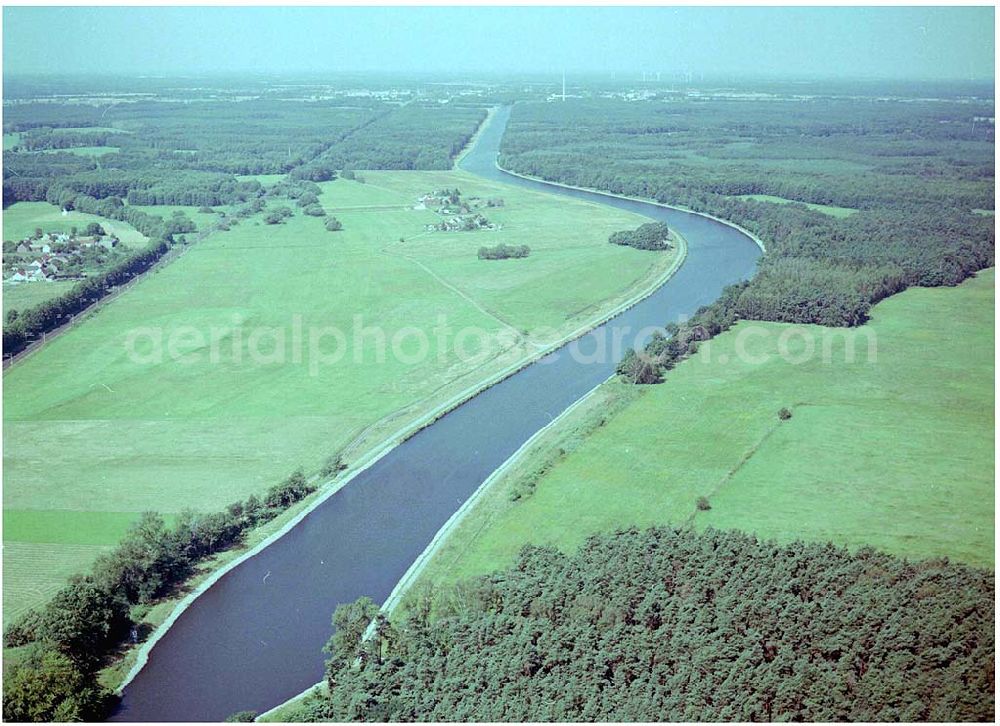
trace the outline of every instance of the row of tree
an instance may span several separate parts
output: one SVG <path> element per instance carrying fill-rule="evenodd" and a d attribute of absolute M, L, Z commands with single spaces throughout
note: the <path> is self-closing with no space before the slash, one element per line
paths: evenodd
<path fill-rule="evenodd" d="M 24 649 L 5 670 L 3 682 L 3 718 L 9 721 L 57 721 L 100 720 L 114 703 L 111 695 L 97 684 L 96 672 L 125 640 L 138 638 L 137 628 L 149 606 L 190 576 L 199 562 L 238 543 L 247 530 L 273 518 L 316 489 L 299 470 L 283 482 L 270 488 L 262 499 L 254 495 L 219 512 L 203 514 L 185 510 L 170 527 L 158 513 L 145 512 L 113 550 L 99 558 L 89 574 L 77 576 L 40 610 L 30 611 L 10 625 L 4 632 L 4 647 Z"/>
<path fill-rule="evenodd" d="M 76 284 L 67 292 L 19 313 L 15 320 L 6 323 L 3 330 L 3 351 L 6 356 L 16 354 L 43 335 L 68 322 L 70 318 L 104 297 L 117 287 L 130 281 L 133 277 L 146 271 L 168 251 L 169 245 L 165 239 L 153 240 L 146 248 L 131 254 L 108 270 L 90 277 Z"/>
<path fill-rule="evenodd" d="M 992 721 L 994 717 L 994 573 L 938 560 L 911 562 L 865 548 L 853 553 L 829 544 L 776 544 L 741 533 L 654 528 L 593 536 L 573 555 L 549 547 L 526 546 L 512 567 L 476 579 L 413 594 L 405 611 L 388 620 L 366 599 L 336 609 L 327 670 L 328 694 L 310 696 L 288 719 L 307 721 L 479 721 L 483 722 L 610 721 Z"/>

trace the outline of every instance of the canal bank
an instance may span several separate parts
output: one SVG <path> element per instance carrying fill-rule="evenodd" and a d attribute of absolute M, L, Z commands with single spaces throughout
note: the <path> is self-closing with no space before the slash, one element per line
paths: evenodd
<path fill-rule="evenodd" d="M 576 356 L 563 346 L 477 394 L 381 455 L 253 555 L 248 555 L 187 605 L 148 653 L 151 657 L 124 692 L 117 720 L 219 720 L 238 710 L 267 710 L 323 677 L 322 647 L 330 633 L 330 615 L 337 604 L 365 594 L 382 603 L 465 502 L 532 437 L 614 372 L 615 358 L 596 355 L 602 340 L 617 334 L 626 345 L 640 344 L 651 329 L 685 317 L 717 298 L 723 287 L 751 276 L 761 251 L 743 232 L 705 217 L 643 201 L 624 199 L 513 176 L 496 168 L 497 152 L 510 109 L 499 109 L 460 165 L 462 169 L 494 180 L 626 209 L 666 223 L 688 240 L 688 259 L 672 277 L 637 303 L 575 340 Z"/>

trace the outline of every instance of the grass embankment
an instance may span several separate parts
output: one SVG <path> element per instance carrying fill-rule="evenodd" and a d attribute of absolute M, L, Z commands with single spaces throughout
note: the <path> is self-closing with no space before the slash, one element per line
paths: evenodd
<path fill-rule="evenodd" d="M 326 458 L 348 446 L 348 463 L 439 403 L 538 351 L 539 347 L 615 306 L 667 270 L 674 255 L 647 253 L 607 244 L 609 233 L 645 222 L 643 217 L 479 181 L 460 172 L 365 172 L 366 184 L 341 180 L 325 184 L 321 204 L 345 224 L 342 233 L 326 232 L 323 219 L 297 214 L 285 224 L 272 226 L 248 219 L 228 232 L 214 234 L 9 370 L 4 377 L 4 510 L 11 523 L 4 547 L 4 612 L 7 619 L 44 600 L 120 536 L 130 517 L 150 508 L 168 515 L 189 508 L 212 511 L 278 482 L 299 466 L 315 472 Z M 484 212 L 504 229 L 469 233 L 428 233 L 424 226 L 440 219 L 434 212 L 413 210 L 417 196 L 444 186 L 461 188 L 464 196 L 501 196 L 506 206 Z M 211 346 L 179 341 L 179 352 L 196 354 L 194 363 L 127 355 L 128 332 L 144 328 L 140 352 L 152 353 L 149 335 L 162 335 L 163 345 L 186 328 L 220 340 L 213 363 Z M 378 345 L 368 341 L 357 363 L 351 330 L 357 315 L 365 327 L 382 329 L 387 340 L 411 327 L 426 331 L 430 349 L 421 357 L 414 337 L 400 337 L 402 351 L 419 359 L 411 362 L 390 354 L 376 363 Z M 341 360 L 310 372 L 309 326 L 334 326 L 347 333 L 347 351 Z M 454 333 L 467 327 L 481 328 L 495 353 L 473 364 L 454 353 Z M 476 259 L 479 245 L 529 243 L 533 253 L 528 259 L 493 262 Z M 291 348 L 293 316 L 300 316 L 305 352 L 298 362 Z M 443 317 L 453 333 L 442 348 L 434 332 Z M 272 356 L 279 328 L 285 336 L 281 356 Z M 249 345 L 255 330 L 260 357 L 252 360 Z M 531 335 L 510 338 L 511 327 Z"/>
<path fill-rule="evenodd" d="M 670 372 L 663 384 L 644 388 L 615 416 L 604 415 L 601 404 L 581 408 L 548 433 L 542 444 L 503 476 L 452 533 L 420 577 L 423 582 L 446 582 L 508 566 L 524 543 L 550 543 L 568 551 L 593 532 L 670 523 L 744 529 L 775 540 L 827 540 L 852 547 L 867 545 L 908 557 L 947 556 L 973 565 L 994 566 L 993 445 L 994 272 L 992 268 L 954 289 L 911 289 L 875 306 L 870 323 L 854 331 L 768 323 L 741 323 Z M 805 348 L 804 338 L 790 330 L 807 332 L 817 344 L 817 356 L 794 365 Z M 611 397 L 625 385 L 614 380 L 599 388 L 596 396 Z M 845 341 L 848 334 L 857 342 L 855 363 L 846 362 Z M 877 358 L 868 360 L 867 334 L 877 336 Z M 824 363 L 820 352 L 822 339 L 832 341 L 830 363 Z M 782 359 L 778 348 L 783 332 L 792 358 Z M 699 511 L 695 504 L 701 495 L 710 498 L 711 510 Z M 776 413 L 786 406 L 793 418 L 780 422 Z M 531 480 L 530 495 L 517 497 Z M 579 432 L 593 430 L 582 442 Z"/>

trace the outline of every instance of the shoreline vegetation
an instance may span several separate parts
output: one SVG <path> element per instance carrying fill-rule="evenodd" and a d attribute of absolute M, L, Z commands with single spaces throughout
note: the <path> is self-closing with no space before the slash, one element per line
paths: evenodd
<path fill-rule="evenodd" d="M 249 529 L 247 537 L 247 544 L 262 536 L 261 540 L 245 551 L 226 549 L 208 558 L 189 584 L 195 588 L 173 607 L 169 614 L 137 648 L 127 649 L 124 657 L 111 666 L 107 673 L 120 672 L 121 667 L 131 661 L 131 668 L 114 690 L 120 693 L 142 668 L 156 643 L 196 597 L 208 589 L 227 572 L 275 541 L 292 528 L 312 510 L 345 485 L 358 473 L 372 464 L 393 448 L 462 403 L 556 349 L 583 335 L 651 294 L 670 278 L 683 262 L 686 255 L 686 242 L 677 234 L 677 250 L 667 269 L 662 271 L 648 284 L 609 311 L 605 312 L 558 340 L 524 358 L 492 377 L 466 389 L 404 428 L 365 457 L 356 465 L 314 492 L 306 491 L 304 500 L 297 506 L 290 502 L 290 507 L 266 526 Z M 276 531 L 266 532 L 280 522 L 284 522 Z M 315 477 L 309 479 L 310 488 L 314 487 Z M 154 605 L 161 610 L 165 602 Z M 212 566 L 217 561 L 220 567 Z"/>
<path fill-rule="evenodd" d="M 601 388 L 602 383 L 579 399 L 551 423 L 537 432 L 490 476 L 435 535 L 428 547 L 421 553 L 403 576 L 386 601 L 390 606 L 380 612 L 390 614 L 405 596 L 406 592 L 433 555 L 445 542 L 449 533 L 457 526 L 472 507 L 471 503 L 483 496 L 491 484 L 501 477 L 509 468 L 515 466 L 530 448 L 549 431 L 556 428 L 555 424 L 573 411 L 578 406 L 585 406 L 588 399 Z M 621 198 L 702 216 L 736 229 L 751 240 L 765 253 L 766 248 L 762 240 L 738 225 L 708 214 L 653 200 L 616 194 L 605 191 L 580 187 L 521 174 L 504 168 L 496 161 L 495 165 L 497 169 L 510 175 L 545 184 L 594 193 L 604 196 Z M 317 690 L 323 688 L 324 683 L 320 682 L 256 717 L 261 721 L 281 721 L 284 712 Z M 687 242 L 676 229 L 671 229 L 671 241 L 676 240 L 677 246 L 686 258 Z M 616 378 L 617 373 L 608 379 Z"/>
<path fill-rule="evenodd" d="M 175 605 L 167 618 L 138 649 L 132 667 L 115 690 L 120 693 L 135 677 L 146 663 L 155 645 L 197 597 L 206 591 L 228 572 L 272 544 L 294 528 L 302 519 L 348 484 L 359 474 L 398 446 L 465 402 L 544 357 L 553 351 L 585 335 L 591 330 L 643 300 L 664 284 L 680 268 L 686 256 L 687 244 L 682 236 L 675 232 L 678 254 L 667 268 L 654 281 L 628 300 L 557 341 L 537 350 L 496 374 L 467 388 L 405 426 L 361 456 L 359 460 L 341 474 L 315 490 L 300 505 L 285 513 L 292 518 L 247 551 L 242 552 L 234 559 L 207 573 L 196 588 Z"/>

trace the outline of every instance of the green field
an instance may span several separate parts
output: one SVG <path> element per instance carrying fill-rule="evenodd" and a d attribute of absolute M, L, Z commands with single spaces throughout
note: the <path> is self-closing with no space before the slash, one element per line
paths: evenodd
<path fill-rule="evenodd" d="M 200 207 L 196 206 L 162 205 L 129 205 L 134 208 L 152 215 L 158 216 L 166 220 L 170 218 L 177 211 L 183 212 L 188 218 L 194 221 L 199 231 L 204 231 L 219 221 L 221 217 L 217 214 L 199 212 Z M 217 211 L 230 212 L 229 207 L 225 206 L 214 207 Z"/>
<path fill-rule="evenodd" d="M 78 282 L 71 280 L 60 281 L 25 283 L 15 285 L 3 284 L 2 289 L 2 305 L 4 320 L 9 309 L 15 309 L 19 311 L 24 311 L 34 306 L 68 292 Z"/>
<path fill-rule="evenodd" d="M 736 198 L 782 204 L 800 203 L 813 210 L 831 216 L 838 218 L 846 218 L 859 211 L 854 208 L 800 202 L 776 196 L 759 194 L 753 194 L 749 195 L 740 195 Z"/>
<path fill-rule="evenodd" d="M 911 289 L 875 306 L 870 324 L 854 331 L 768 323 L 741 323 L 669 373 L 664 384 L 647 387 L 617 415 L 609 416 L 626 385 L 614 380 L 599 389 L 597 405 L 584 406 L 564 421 L 493 487 L 455 530 L 424 572 L 424 580 L 448 581 L 509 565 L 524 543 L 550 543 L 569 550 L 594 531 L 669 523 L 745 529 L 766 538 L 823 540 L 853 547 L 867 545 L 908 557 L 944 556 L 980 566 L 994 565 L 994 272 L 991 268 L 956 288 Z M 818 354 L 804 361 L 805 337 L 785 331 L 801 331 L 812 337 Z M 535 492 L 514 502 L 511 494 L 537 477 Z M 844 336 L 855 335 L 855 363 L 847 362 Z M 868 357 L 868 333 L 876 334 L 876 360 Z M 699 496 L 709 497 L 711 510 L 698 512 L 696 503 Z M 790 357 L 781 358 L 779 343 L 784 332 Z M 794 413 L 783 423 L 775 414 L 784 406 Z M 822 340 L 830 341 L 825 363 Z M 557 446 L 568 452 L 552 459 Z M 752 357 L 741 362 L 740 349 Z"/>
<path fill-rule="evenodd" d="M 88 223 L 97 222 L 110 234 L 117 236 L 124 245 L 135 248 L 145 246 L 148 242 L 147 238 L 125 222 L 110 220 L 94 215 L 71 211 L 64 214 L 59 207 L 45 202 L 18 202 L 3 210 L 2 223 L 3 239 L 16 241 L 33 235 L 36 228 L 41 228 L 44 233 L 69 233 L 72 227 L 77 227 L 81 234 Z"/>
<path fill-rule="evenodd" d="M 609 233 L 643 223 L 646 219 L 594 205 L 482 182 L 459 172 L 367 172 L 367 184 L 340 180 L 324 184 L 320 203 L 343 220 L 343 232 L 326 232 L 323 219 L 298 215 L 282 225 L 265 225 L 255 217 L 186 249 L 180 257 L 10 369 L 4 376 L 4 508 L 5 512 L 4 609 L 9 618 L 52 593 L 70 572 L 119 536 L 129 517 L 149 508 L 170 514 L 188 507 L 211 510 L 270 486 L 299 466 L 315 471 L 326 458 L 354 440 L 348 456 L 359 454 L 424 411 L 594 317 L 599 308 L 609 309 L 668 268 L 672 257 L 607 244 Z M 418 196 L 443 186 L 458 186 L 465 195 L 503 196 L 507 206 L 488 215 L 505 226 L 499 231 L 428 233 L 424 227 L 439 217 L 412 208 Z M 294 320 L 300 319 L 306 345 L 311 327 L 335 326 L 347 333 L 349 350 L 338 363 L 310 366 L 308 347 L 299 362 L 291 348 Z M 454 332 L 470 326 L 485 332 L 482 360 L 461 361 L 450 342 L 440 347 L 436 334 L 442 319 Z M 481 261 L 475 255 L 480 244 L 531 244 L 532 256 L 523 260 Z M 355 315 L 366 328 L 381 327 L 390 350 L 379 364 L 377 342 L 360 351 L 352 344 Z M 150 336 L 161 330 L 164 351 L 173 336 L 180 352 L 197 354 L 194 363 L 150 356 Z M 428 355 L 421 358 L 413 335 L 397 338 L 404 359 L 391 354 L 391 341 L 413 327 L 429 335 Z M 284 360 L 271 357 L 277 328 L 287 332 Z M 142 328 L 138 359 L 126 353 L 129 331 Z M 178 338 L 194 330 L 216 340 L 215 348 Z M 251 359 L 249 340 L 262 355 Z M 530 341 L 510 329 L 531 331 Z"/>
<path fill-rule="evenodd" d="M 240 181 L 249 181 L 253 180 L 258 181 L 264 186 L 270 186 L 286 178 L 288 174 L 259 174 L 255 175 L 251 174 L 249 175 L 237 175 L 236 178 Z"/>
<path fill-rule="evenodd" d="M 3 149 L 4 151 L 12 149 L 18 145 L 20 141 L 20 134 L 15 132 L 16 133 L 3 133 Z"/>
<path fill-rule="evenodd" d="M 107 146 L 80 146 L 78 147 L 69 147 L 57 149 L 46 149 L 35 153 L 58 153 L 62 152 L 75 154 L 83 156 L 100 156 L 111 153 L 118 153 L 121 147 Z"/>

